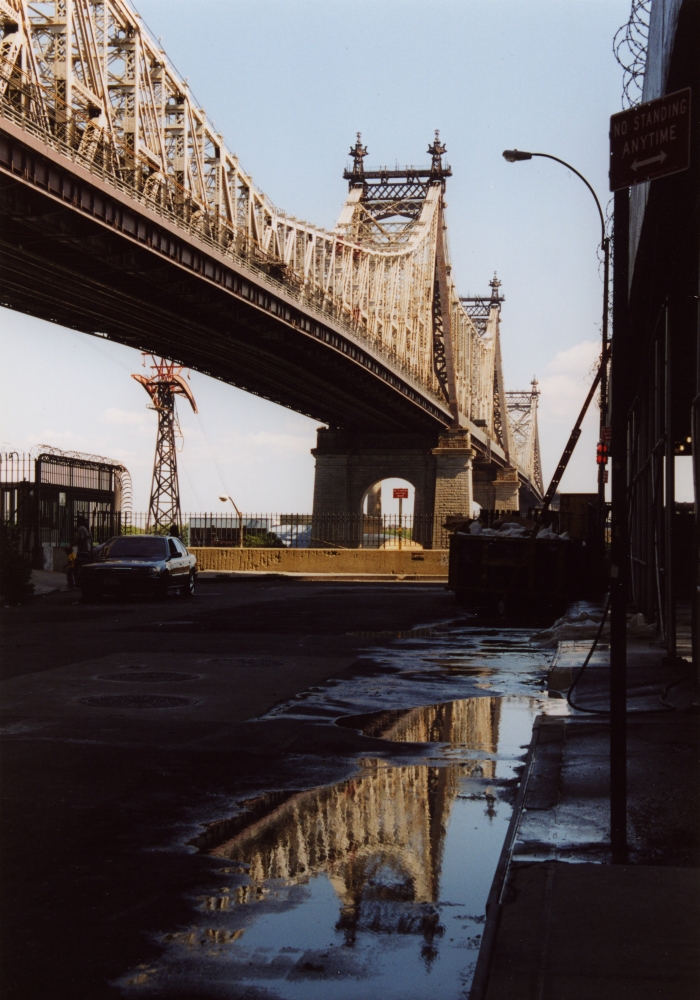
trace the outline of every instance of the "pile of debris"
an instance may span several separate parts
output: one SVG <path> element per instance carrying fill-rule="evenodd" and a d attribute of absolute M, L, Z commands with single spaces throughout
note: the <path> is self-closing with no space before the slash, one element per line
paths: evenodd
<path fill-rule="evenodd" d="M 578 602 L 569 608 L 566 614 L 560 618 L 548 629 L 534 634 L 530 640 L 532 645 L 541 649 L 556 648 L 561 641 L 573 641 L 593 639 L 598 632 L 603 614 L 602 608 L 597 605 L 591 605 L 585 602 Z M 627 615 L 627 637 L 652 638 L 656 637 L 656 626 L 647 623 L 643 613 Z M 605 623 L 601 636 L 605 642 L 609 639 L 610 628 L 609 619 Z"/>
<path fill-rule="evenodd" d="M 557 533 L 548 526 L 542 526 L 538 530 L 533 522 L 525 522 L 521 519 L 511 518 L 507 520 L 496 521 L 490 526 L 484 526 L 480 520 L 459 516 L 447 517 L 444 527 L 456 534 L 478 536 L 504 538 L 525 538 L 532 537 L 533 531 L 536 531 L 536 538 L 546 540 L 570 540 L 569 532 Z"/>

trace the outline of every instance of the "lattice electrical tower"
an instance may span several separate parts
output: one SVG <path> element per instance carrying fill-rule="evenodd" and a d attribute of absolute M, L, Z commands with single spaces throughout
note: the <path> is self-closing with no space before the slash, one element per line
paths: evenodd
<path fill-rule="evenodd" d="M 175 404 L 175 395 L 186 396 L 196 414 L 197 408 L 190 386 L 182 374 L 182 366 L 161 358 L 157 359 L 151 355 L 151 377 L 137 373 L 132 375 L 147 391 L 152 401 L 152 408 L 158 413 L 158 429 L 148 516 L 150 530 L 157 532 L 176 524 L 180 528 L 181 516 L 175 437 L 178 426 Z"/>

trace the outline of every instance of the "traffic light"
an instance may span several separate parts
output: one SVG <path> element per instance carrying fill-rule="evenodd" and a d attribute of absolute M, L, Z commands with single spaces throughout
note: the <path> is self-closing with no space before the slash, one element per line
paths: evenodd
<path fill-rule="evenodd" d="M 596 461 L 598 465 L 606 465 L 609 457 L 609 443 L 601 441 L 597 444 Z"/>

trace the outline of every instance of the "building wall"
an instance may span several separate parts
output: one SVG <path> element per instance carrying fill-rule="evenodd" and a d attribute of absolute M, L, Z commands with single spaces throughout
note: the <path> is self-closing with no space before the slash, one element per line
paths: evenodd
<path fill-rule="evenodd" d="M 666 87 L 679 17 L 684 0 L 653 0 L 650 21 L 648 45 L 642 96 L 642 102 L 651 101 L 666 94 Z M 631 188 L 630 196 L 630 275 L 631 275 L 641 235 L 642 227 L 651 186 L 650 181 Z"/>
<path fill-rule="evenodd" d="M 675 603 L 680 594 L 674 571 L 674 510 L 669 506 L 665 470 L 673 467 L 673 454 L 693 454 L 697 469 L 700 441 L 700 312 L 700 4 L 697 0 L 653 0 L 643 95 L 645 102 L 688 87 L 692 88 L 690 169 L 630 189 L 630 259 L 628 309 L 629 338 L 632 345 L 626 388 L 631 402 L 628 426 L 627 468 L 631 501 L 630 518 L 631 567 L 629 597 L 631 604 L 657 623 L 670 655 L 674 655 L 674 627 Z M 700 650 L 696 639 L 700 630 L 700 523 L 697 519 L 694 547 L 694 603 L 695 666 L 700 677 Z"/>

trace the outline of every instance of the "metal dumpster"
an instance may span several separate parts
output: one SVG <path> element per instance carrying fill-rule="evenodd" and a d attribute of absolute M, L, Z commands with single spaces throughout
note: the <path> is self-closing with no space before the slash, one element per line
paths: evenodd
<path fill-rule="evenodd" d="M 583 596 L 585 588 L 581 542 L 568 539 L 540 539 L 474 535 L 456 532 L 450 538 L 449 577 L 448 588 L 454 591 L 458 602 L 469 606 L 486 608 L 505 616 L 524 614 L 561 613 L 571 601 Z"/>

